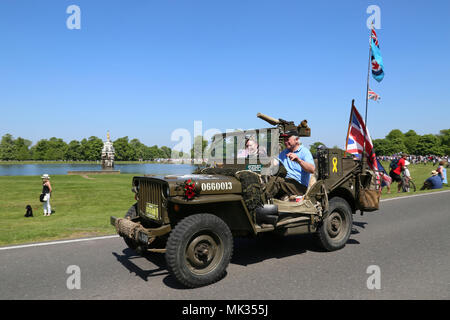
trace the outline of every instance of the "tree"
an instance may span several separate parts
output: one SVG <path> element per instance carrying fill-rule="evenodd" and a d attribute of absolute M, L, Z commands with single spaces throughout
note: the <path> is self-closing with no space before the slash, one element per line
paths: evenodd
<path fill-rule="evenodd" d="M 420 137 L 414 130 L 410 130 L 404 134 L 404 143 L 407 149 L 407 152 L 410 154 L 417 154 L 417 152 L 418 142 Z"/>
<path fill-rule="evenodd" d="M 446 155 L 450 155 L 450 129 L 443 129 L 445 130 L 440 130 L 440 132 L 437 137 L 439 139 L 442 150 Z"/>
<path fill-rule="evenodd" d="M 103 141 L 97 137 L 93 136 L 92 136 L 88 138 L 90 139 L 85 139 L 85 138 L 81 141 L 80 152 L 81 150 L 82 160 L 96 161 L 101 159 L 101 153 L 103 146 Z"/>
<path fill-rule="evenodd" d="M 146 159 L 146 148 L 148 148 L 137 139 L 132 139 L 129 143 L 129 145 L 132 150 L 133 156 L 133 160 Z"/>
<path fill-rule="evenodd" d="M 83 158 L 82 153 L 81 146 L 80 142 L 76 140 L 72 140 L 68 145 L 67 150 L 65 154 L 65 159 L 68 160 L 82 160 Z"/>
<path fill-rule="evenodd" d="M 48 141 L 45 139 L 40 139 L 31 149 L 32 155 L 32 159 L 35 160 L 47 160 L 45 159 L 49 146 Z"/>
<path fill-rule="evenodd" d="M 137 158 L 135 152 L 128 142 L 128 136 L 124 136 L 126 137 L 119 138 L 113 142 L 114 147 L 115 151 L 115 159 L 118 161 L 129 161 Z"/>
<path fill-rule="evenodd" d="M 172 151 L 169 147 L 163 146 L 160 148 L 164 155 L 164 158 L 169 159 L 171 158 Z"/>
<path fill-rule="evenodd" d="M 431 154 L 440 156 L 444 154 L 444 152 L 442 149 L 437 136 L 431 134 L 428 134 L 421 136 L 418 141 L 418 144 L 417 151 L 419 155 L 427 155 Z"/>
<path fill-rule="evenodd" d="M 14 142 L 13 138 L 11 134 L 5 134 L 2 138 L 0 144 L 0 159 L 5 160 L 15 160 L 17 155 L 16 152 L 16 146 Z"/>
<path fill-rule="evenodd" d="M 376 155 L 390 155 L 401 152 L 407 152 L 407 149 L 403 141 L 399 138 L 393 138 L 392 140 L 384 139 L 377 139 L 373 140 L 373 143 Z"/>
<path fill-rule="evenodd" d="M 16 159 L 21 161 L 26 160 L 30 160 L 31 156 L 30 147 L 32 143 L 30 140 L 22 139 L 24 138 L 18 137 L 14 142 L 16 149 Z"/>
<path fill-rule="evenodd" d="M 393 131 L 392 129 L 386 137 L 386 139 L 391 140 L 391 141 L 395 139 L 400 139 L 402 142 L 404 138 L 404 134 L 398 129 L 394 129 Z"/>
<path fill-rule="evenodd" d="M 53 137 L 49 139 L 48 144 L 48 148 L 45 154 L 44 159 L 47 160 L 63 160 L 67 151 L 67 145 L 62 139 L 54 137 Z"/>
<path fill-rule="evenodd" d="M 159 158 L 160 158 L 160 156 L 159 149 L 157 145 L 153 145 L 155 146 L 150 147 L 148 151 L 149 153 L 149 159 L 152 160 Z"/>

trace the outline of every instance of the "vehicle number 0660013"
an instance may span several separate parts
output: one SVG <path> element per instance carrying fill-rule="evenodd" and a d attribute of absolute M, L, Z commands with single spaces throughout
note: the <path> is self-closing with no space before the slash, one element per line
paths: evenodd
<path fill-rule="evenodd" d="M 201 190 L 204 191 L 227 190 L 231 190 L 232 188 L 232 183 L 230 182 L 213 182 L 211 183 L 201 183 Z"/>

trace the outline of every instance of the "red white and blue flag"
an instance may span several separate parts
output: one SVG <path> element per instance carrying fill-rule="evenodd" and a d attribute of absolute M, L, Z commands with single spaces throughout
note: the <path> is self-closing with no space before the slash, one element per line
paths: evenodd
<path fill-rule="evenodd" d="M 352 106 L 347 140 L 346 143 L 346 152 L 351 154 L 360 159 L 365 145 L 365 150 L 369 167 L 373 170 L 377 172 L 378 168 L 376 157 L 373 151 L 373 144 L 369 133 L 367 129 L 361 116 L 357 110 L 355 106 Z"/>
<path fill-rule="evenodd" d="M 377 166 L 380 173 L 383 173 L 382 178 L 382 179 L 386 184 L 390 185 L 392 183 L 392 179 L 384 168 L 381 163 L 377 160 Z"/>
<path fill-rule="evenodd" d="M 372 28 L 371 33 L 370 46 L 371 44 L 371 69 L 373 78 L 377 81 L 380 82 L 383 80 L 384 76 L 384 71 L 383 60 L 381 56 L 379 45 L 379 43 L 376 32 L 375 32 L 374 28 Z"/>
<path fill-rule="evenodd" d="M 380 100 L 382 98 L 379 95 L 369 88 L 368 93 L 368 99 L 370 99 L 376 101 Z"/>

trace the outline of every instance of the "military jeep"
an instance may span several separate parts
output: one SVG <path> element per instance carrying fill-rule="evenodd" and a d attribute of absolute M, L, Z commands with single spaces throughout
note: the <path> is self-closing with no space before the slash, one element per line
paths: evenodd
<path fill-rule="evenodd" d="M 353 156 L 345 154 L 343 150 L 323 148 L 318 150 L 315 161 L 315 173 L 305 194 L 286 201 L 267 197 L 265 191 L 268 182 L 275 177 L 283 177 L 285 171 L 276 159 L 283 147 L 281 133 L 295 128 L 300 136 L 310 136 L 310 130 L 305 119 L 298 127 L 292 122 L 269 117 L 258 113 L 258 117 L 270 123 L 273 127 L 243 132 L 239 131 L 214 136 L 206 151 L 210 157 L 206 165 L 187 175 L 170 175 L 162 177 L 137 176 L 132 179 L 132 188 L 136 202 L 128 211 L 124 218 L 111 217 L 110 221 L 129 247 L 139 253 L 164 253 L 169 272 L 181 283 L 190 288 L 207 285 L 219 280 L 224 276 L 232 255 L 234 237 L 257 237 L 264 233 L 274 233 L 281 235 L 311 234 L 325 250 L 332 251 L 344 247 L 350 235 L 352 227 L 352 214 L 366 209 L 359 200 L 361 190 L 373 189 L 374 174 Z M 253 139 L 263 147 L 255 154 L 240 157 L 239 149 L 244 149 L 247 139 Z M 264 148 L 264 153 L 258 152 Z"/>

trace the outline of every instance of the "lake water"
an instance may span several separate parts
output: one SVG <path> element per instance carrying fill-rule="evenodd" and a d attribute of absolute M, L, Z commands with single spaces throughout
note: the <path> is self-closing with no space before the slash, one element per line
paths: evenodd
<path fill-rule="evenodd" d="M 17 164 L 0 164 L 0 176 L 19 176 L 24 175 L 28 176 L 41 175 L 45 173 L 52 175 L 62 175 L 67 174 L 68 171 L 92 171 L 101 170 L 101 164 Z M 143 164 L 116 164 L 113 170 L 120 170 L 121 173 L 146 174 L 164 175 L 171 174 L 187 174 L 191 173 L 195 170 L 195 166 L 187 164 L 170 164 L 148 163 Z"/>

